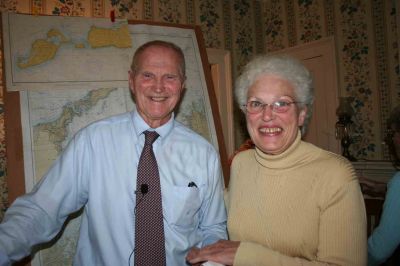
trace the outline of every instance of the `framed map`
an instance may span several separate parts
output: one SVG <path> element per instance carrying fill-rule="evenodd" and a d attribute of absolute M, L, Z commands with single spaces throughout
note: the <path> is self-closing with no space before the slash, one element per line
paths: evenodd
<path fill-rule="evenodd" d="M 133 53 L 143 43 L 156 39 L 174 42 L 181 47 L 185 54 L 187 78 L 186 91 L 176 115 L 176 119 L 191 128 L 210 141 L 221 154 L 225 178 L 227 178 L 227 161 L 220 120 L 203 41 L 200 31 L 197 27 L 161 24 L 136 21 L 120 21 L 112 22 L 108 19 L 100 19 L 46 16 L 36 16 L 2 13 L 2 22 L 6 85 L 5 96 L 5 107 L 7 154 L 7 174 L 17 181 L 10 185 L 10 198 L 30 191 L 60 154 L 73 135 L 80 129 L 93 121 L 113 115 L 133 110 L 135 106 L 131 98 L 128 86 L 128 71 Z M 76 213 L 69 221 L 60 235 L 52 242 L 40 247 L 33 259 L 32 265 L 71 265 L 80 225 L 80 216 Z M 25 183 L 25 189 L 17 188 L 21 183 Z"/>

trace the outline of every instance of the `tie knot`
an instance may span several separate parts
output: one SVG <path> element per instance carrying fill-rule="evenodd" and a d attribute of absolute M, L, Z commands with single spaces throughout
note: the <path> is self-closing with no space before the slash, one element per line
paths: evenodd
<path fill-rule="evenodd" d="M 145 145 L 152 145 L 154 142 L 159 136 L 159 134 L 155 131 L 146 131 L 144 132 L 145 136 Z"/>

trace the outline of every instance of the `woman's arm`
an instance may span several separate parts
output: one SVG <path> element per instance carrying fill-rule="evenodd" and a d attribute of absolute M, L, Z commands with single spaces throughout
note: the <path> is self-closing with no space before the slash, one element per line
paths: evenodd
<path fill-rule="evenodd" d="M 400 244 L 400 224 L 399 220 L 400 214 L 400 172 L 397 173 L 388 184 L 388 188 L 379 225 L 372 233 L 368 240 L 368 265 L 378 265 L 388 259 L 394 251 Z"/>

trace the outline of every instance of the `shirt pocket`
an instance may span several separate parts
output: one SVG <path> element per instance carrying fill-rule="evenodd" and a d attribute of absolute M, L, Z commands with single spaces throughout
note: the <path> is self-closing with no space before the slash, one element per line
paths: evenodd
<path fill-rule="evenodd" d="M 166 193 L 163 193 L 163 204 L 164 216 L 168 224 L 172 226 L 177 226 L 182 227 L 193 228 L 198 226 L 199 221 L 201 202 L 200 192 L 201 188 L 193 187 L 179 186 L 175 186 L 169 185 L 167 188 Z"/>

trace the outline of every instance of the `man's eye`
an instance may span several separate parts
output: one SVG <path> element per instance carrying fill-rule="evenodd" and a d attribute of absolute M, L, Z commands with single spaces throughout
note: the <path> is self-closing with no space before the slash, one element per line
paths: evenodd
<path fill-rule="evenodd" d="M 168 75 L 166 76 L 168 80 L 176 80 L 177 78 L 177 76 L 175 75 Z"/>
<path fill-rule="evenodd" d="M 151 73 L 147 73 L 145 72 L 141 74 L 144 76 L 142 77 L 147 78 L 151 78 L 152 76 L 152 74 Z"/>

